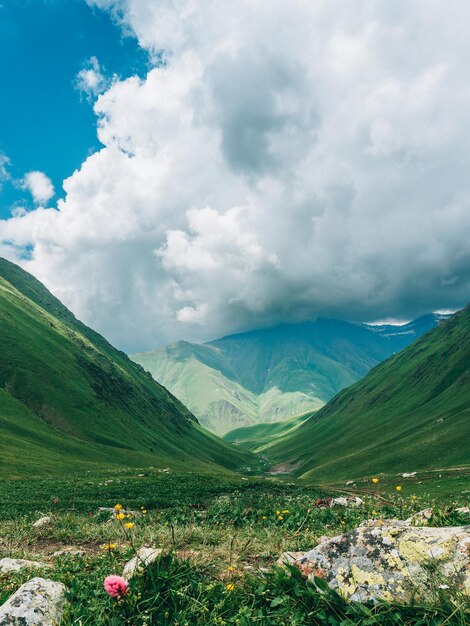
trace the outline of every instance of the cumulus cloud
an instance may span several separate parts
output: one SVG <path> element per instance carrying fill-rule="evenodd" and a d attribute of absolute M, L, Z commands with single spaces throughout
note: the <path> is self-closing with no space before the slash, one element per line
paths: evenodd
<path fill-rule="evenodd" d="M 252 327 L 325 315 L 348 319 L 409 318 L 429 310 L 464 305 L 470 293 L 470 186 L 468 168 L 470 41 L 461 26 L 470 16 L 470 6 L 463 0 L 445 4 L 436 0 L 361 0 L 351 4 L 336 0 L 241 0 L 216 3 L 205 0 L 88 0 L 89 4 L 111 11 L 118 25 L 134 32 L 141 46 L 163 61 L 142 79 L 136 76 L 110 84 L 94 104 L 102 150 L 90 156 L 64 184 L 66 198 L 58 201 L 58 210 L 42 208 L 0 223 L 1 249 L 44 281 L 80 317 L 125 349 L 143 348 L 178 338 L 203 339 Z M 21 249 L 33 246 L 28 260 L 21 260 Z"/>
<path fill-rule="evenodd" d="M 77 73 L 74 84 L 76 89 L 90 102 L 106 89 L 109 85 L 110 81 L 106 76 L 101 67 L 97 57 L 92 56 L 85 62 L 83 68 Z"/>
<path fill-rule="evenodd" d="M 51 180 L 47 175 L 40 171 L 31 171 L 26 173 L 21 183 L 22 187 L 30 192 L 36 205 L 43 204 L 48 202 L 54 195 L 55 191 Z"/>

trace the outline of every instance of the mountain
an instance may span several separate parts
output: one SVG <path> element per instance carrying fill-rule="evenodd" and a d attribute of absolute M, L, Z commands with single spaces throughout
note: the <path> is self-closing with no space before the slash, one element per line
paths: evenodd
<path fill-rule="evenodd" d="M 218 466 L 236 469 L 247 457 L 201 428 L 196 419 L 186 407 L 122 352 L 114 348 L 101 336 L 77 320 L 41 283 L 17 266 L 0 258 L 0 477 L 69 471 L 84 467 L 113 466 L 159 466 L 213 468 Z"/>
<path fill-rule="evenodd" d="M 424 335 L 410 346 L 373 369 L 365 378 L 340 393 L 325 406 L 296 429 L 273 443 L 265 453 L 274 461 L 287 463 L 296 468 L 295 474 L 314 481 L 332 481 L 376 475 L 380 472 L 408 472 L 417 470 L 456 467 L 470 464 L 469 444 L 470 438 L 470 308 L 467 307 Z"/>
<path fill-rule="evenodd" d="M 356 324 L 335 320 L 325 319 L 297 324 L 284 324 L 276 327 L 228 336 L 200 345 L 183 341 L 151 351 L 131 355 L 132 359 L 144 367 L 158 382 L 166 387 L 188 407 L 206 428 L 222 435 L 233 429 L 263 422 L 274 422 L 321 407 L 339 391 L 360 379 L 373 367 L 412 342 L 424 332 L 434 327 L 444 316 L 431 314 L 401 326 Z"/>

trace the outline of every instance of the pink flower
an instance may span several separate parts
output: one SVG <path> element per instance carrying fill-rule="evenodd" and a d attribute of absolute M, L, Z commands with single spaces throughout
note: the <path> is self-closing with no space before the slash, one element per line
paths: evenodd
<path fill-rule="evenodd" d="M 107 593 L 111 596 L 118 599 L 127 594 L 129 585 L 128 581 L 122 577 L 117 575 L 110 575 L 105 578 L 104 583 L 104 588 Z"/>

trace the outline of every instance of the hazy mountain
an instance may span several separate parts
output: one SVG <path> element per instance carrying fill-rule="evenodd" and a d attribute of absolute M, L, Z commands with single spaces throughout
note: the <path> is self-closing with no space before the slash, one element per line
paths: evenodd
<path fill-rule="evenodd" d="M 296 474 L 315 480 L 325 481 L 373 475 L 382 471 L 398 472 L 450 467 L 469 464 L 468 443 L 470 439 L 470 308 L 459 312 L 407 348 L 375 368 L 362 380 L 340 393 L 324 407 L 293 431 L 278 439 L 269 448 L 269 458 L 296 465 Z"/>
<path fill-rule="evenodd" d="M 403 326 L 373 326 L 326 319 L 298 324 L 286 324 L 271 328 L 233 335 L 200 345 L 183 341 L 148 352 L 135 354 L 130 357 L 148 370 L 156 380 L 166 387 L 194 413 L 205 427 L 219 434 L 224 434 L 232 429 L 262 422 L 274 422 L 321 407 L 339 391 L 360 379 L 373 367 L 412 342 L 425 331 L 436 326 L 442 316 L 432 313 Z"/>
<path fill-rule="evenodd" d="M 192 414 L 174 397 L 124 354 L 114 348 L 102 337 L 81 323 L 33 277 L 15 265 L 0 258 L 0 477 L 28 473 L 44 473 L 101 465 L 169 465 L 181 467 L 237 467 L 243 460 L 243 455 L 201 428 Z"/>

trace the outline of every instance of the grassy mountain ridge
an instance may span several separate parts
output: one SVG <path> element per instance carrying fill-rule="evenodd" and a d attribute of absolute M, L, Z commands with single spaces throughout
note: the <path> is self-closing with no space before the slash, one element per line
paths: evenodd
<path fill-rule="evenodd" d="M 440 467 L 445 468 L 470 464 L 468 442 L 470 438 L 470 310 L 467 306 L 438 327 L 428 332 L 410 346 L 376 367 L 363 379 L 339 394 L 295 431 L 276 441 L 269 449 L 269 456 L 272 460 L 298 464 L 297 474 L 307 479 L 327 481 L 372 475 L 382 472 L 399 472 Z"/>
<path fill-rule="evenodd" d="M 263 422 L 276 422 L 320 407 L 342 389 L 354 383 L 376 365 L 411 342 L 418 336 L 438 323 L 440 316 L 429 315 L 402 326 L 372 326 L 325 319 L 297 324 L 284 324 L 276 327 L 228 336 L 200 345 L 183 341 L 148 352 L 135 353 L 131 358 L 141 365 L 191 409 L 205 427 L 219 434 L 224 434 L 233 429 Z"/>
<path fill-rule="evenodd" d="M 237 467 L 244 459 L 238 452 L 202 429 L 188 409 L 123 353 L 115 349 L 102 337 L 77 320 L 44 286 L 26 272 L 4 259 L 0 259 L 0 418 L 2 464 L 1 471 L 5 475 L 23 465 L 28 468 L 28 456 L 39 461 L 30 465 L 48 472 L 48 463 L 53 462 L 61 469 L 100 463 L 115 465 L 152 465 L 165 464 L 182 467 L 187 463 L 210 467 L 220 464 L 226 467 Z"/>

